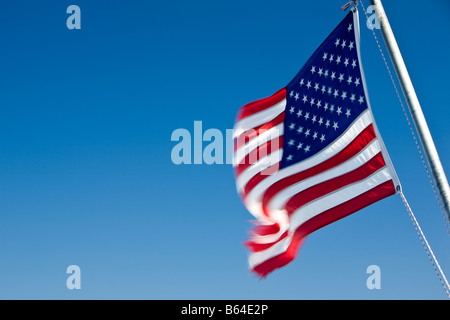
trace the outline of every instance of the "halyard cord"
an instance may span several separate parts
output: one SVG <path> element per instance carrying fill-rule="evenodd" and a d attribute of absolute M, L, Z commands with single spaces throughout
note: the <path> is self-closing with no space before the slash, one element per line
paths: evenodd
<path fill-rule="evenodd" d="M 396 93 L 403 111 L 410 130 L 419 153 L 424 167 L 429 180 L 437 202 L 442 216 L 445 222 L 448 234 L 450 235 L 450 228 L 440 200 L 438 195 L 432 178 L 430 174 L 422 152 L 419 144 L 408 116 L 404 105 L 399 92 L 395 83 L 395 81 L 383 52 L 373 27 L 372 32 L 373 34 L 385 64 L 394 87 Z M 368 21 L 369 18 L 362 1 L 360 2 L 366 17 Z"/>
<path fill-rule="evenodd" d="M 400 191 L 400 196 L 413 224 L 430 261 L 446 293 L 450 299 L 450 287 L 445 275 L 442 270 L 438 262 L 421 229 L 419 224 L 402 191 Z M 426 172 L 434 193 L 436 199 L 438 203 L 441 213 L 446 225 L 448 234 L 450 234 L 449 226 L 443 210 L 442 205 L 438 196 L 432 179 L 413 129 L 405 108 L 386 59 L 383 52 L 375 32 L 374 29 L 371 29 L 387 69 L 392 82 L 406 119 L 412 135 Z M 360 2 L 367 20 L 370 20 L 361 0 Z"/>
<path fill-rule="evenodd" d="M 419 224 L 414 215 L 403 193 L 400 192 L 401 197 L 407 211 L 419 237 L 424 248 L 432 265 L 448 297 L 450 298 L 450 287 L 445 275 L 442 270 L 438 262 L 421 229 Z"/>

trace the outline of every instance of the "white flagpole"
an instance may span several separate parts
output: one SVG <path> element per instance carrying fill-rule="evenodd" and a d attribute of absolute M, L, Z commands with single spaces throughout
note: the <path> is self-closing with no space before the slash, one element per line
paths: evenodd
<path fill-rule="evenodd" d="M 450 188 L 436 148 L 427 124 L 414 88 L 405 64 L 382 4 L 380 0 L 370 0 L 370 2 L 375 8 L 377 18 L 380 24 L 381 32 L 392 62 L 404 95 L 417 132 L 433 176 L 445 210 L 450 221 Z"/>

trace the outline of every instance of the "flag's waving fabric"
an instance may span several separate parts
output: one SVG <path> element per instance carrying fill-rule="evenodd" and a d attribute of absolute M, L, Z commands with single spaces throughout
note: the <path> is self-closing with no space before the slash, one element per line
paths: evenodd
<path fill-rule="evenodd" d="M 358 12 L 350 12 L 315 52 L 291 82 L 272 96 L 243 106 L 239 111 L 234 128 L 234 166 L 237 189 L 248 211 L 258 219 L 247 244 L 251 252 L 249 259 L 250 269 L 263 277 L 293 260 L 306 236 L 316 230 L 345 217 L 371 204 L 396 193 L 399 182 L 375 123 L 370 106 L 360 58 Z"/>

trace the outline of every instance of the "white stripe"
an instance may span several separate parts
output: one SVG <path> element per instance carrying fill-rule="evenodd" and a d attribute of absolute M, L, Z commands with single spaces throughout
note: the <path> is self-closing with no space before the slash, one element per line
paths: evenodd
<path fill-rule="evenodd" d="M 244 132 L 248 130 L 252 129 L 266 123 L 272 120 L 285 110 L 286 106 L 286 99 L 285 99 L 271 107 L 249 116 L 236 122 L 234 126 L 233 138 L 236 138 Z"/>
<path fill-rule="evenodd" d="M 258 147 L 270 141 L 283 135 L 284 133 L 284 124 L 282 123 L 260 134 L 256 137 L 251 140 L 246 144 L 241 146 L 238 150 L 236 150 L 234 159 L 233 164 L 234 167 L 241 163 L 242 160 L 252 151 Z M 249 160 L 252 161 L 252 159 Z"/>
<path fill-rule="evenodd" d="M 369 110 L 372 110 L 367 88 L 367 84 L 361 57 L 360 44 L 360 30 L 359 17 L 359 13 L 357 10 L 353 12 L 354 29 L 356 48 L 361 76 L 362 84 L 367 105 Z M 373 119 L 373 123 L 374 129 L 378 139 L 379 139 L 384 160 L 391 171 L 394 184 L 396 187 L 396 192 L 399 192 L 400 188 L 400 182 L 390 157 L 377 126 L 375 119 Z"/>
<path fill-rule="evenodd" d="M 267 244 L 274 243 L 279 240 L 282 235 L 289 229 L 288 226 L 283 226 L 285 227 L 281 228 L 280 229 L 277 233 L 273 234 L 266 235 L 262 236 L 256 236 L 251 238 L 251 241 L 257 244 Z"/>
<path fill-rule="evenodd" d="M 278 181 L 296 173 L 306 170 L 323 162 L 334 156 L 344 149 L 349 144 L 365 129 L 372 123 L 372 118 L 370 112 L 367 110 L 358 117 L 345 133 L 329 146 L 317 154 L 310 158 L 296 164 L 280 170 L 275 174 L 270 176 L 263 180 L 250 191 L 245 200 L 245 203 L 247 207 L 253 203 L 260 203 L 263 194 L 269 187 Z"/>
<path fill-rule="evenodd" d="M 245 170 L 236 178 L 236 182 L 238 193 L 242 193 L 243 189 L 250 179 L 260 172 L 281 161 L 283 152 L 282 147 L 267 156 L 260 159 Z"/>
<path fill-rule="evenodd" d="M 279 210 L 285 207 L 286 203 L 295 195 L 305 190 L 318 184 L 332 179 L 348 173 L 362 166 L 381 151 L 378 140 L 374 140 L 361 152 L 349 160 L 335 167 L 314 176 L 292 185 L 282 190 L 270 201 L 269 206 L 270 210 Z"/>
<path fill-rule="evenodd" d="M 292 240 L 293 234 L 290 234 L 285 238 L 275 244 L 267 249 L 262 251 L 251 253 L 248 259 L 249 268 L 252 269 L 258 265 L 269 259 L 285 252 L 288 248 Z"/>
<path fill-rule="evenodd" d="M 246 198 L 244 202 L 245 206 L 250 213 L 259 220 L 268 223 L 272 224 L 273 222 L 268 217 L 263 214 L 262 206 L 262 202 L 260 201 L 255 201 L 251 198 Z"/>
<path fill-rule="evenodd" d="M 249 258 L 250 269 L 261 263 L 286 251 L 292 239 L 292 237 L 296 229 L 302 224 L 313 217 L 323 212 L 352 199 L 363 193 L 368 191 L 383 183 L 392 179 L 392 178 L 387 167 L 365 179 L 357 183 L 352 184 L 335 192 L 318 199 L 295 211 L 291 218 L 290 231 L 290 235 L 276 244 L 265 250 L 258 252 L 252 253 Z"/>
<path fill-rule="evenodd" d="M 262 236 L 260 235 L 253 236 L 251 239 L 252 242 L 260 244 L 265 244 L 272 243 L 278 241 L 281 236 L 289 229 L 289 218 L 287 215 L 285 210 L 281 210 L 273 214 L 274 220 L 274 222 L 278 223 L 280 229 L 279 231 L 275 233 Z"/>
<path fill-rule="evenodd" d="M 389 172 L 389 168 L 384 167 L 369 177 L 356 183 L 354 183 L 340 190 L 325 196 L 295 211 L 291 217 L 290 229 L 293 231 L 306 221 L 315 216 L 323 212 L 354 198 L 359 195 L 364 193 L 393 178 Z"/>

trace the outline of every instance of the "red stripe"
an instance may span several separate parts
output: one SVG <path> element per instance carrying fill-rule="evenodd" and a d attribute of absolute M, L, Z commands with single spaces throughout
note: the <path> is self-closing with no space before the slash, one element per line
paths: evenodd
<path fill-rule="evenodd" d="M 386 165 L 381 152 L 380 152 L 366 163 L 358 168 L 352 171 L 337 177 L 313 186 L 293 196 L 286 204 L 286 208 L 289 215 L 290 215 L 304 205 L 316 199 L 341 188 L 355 182 L 361 181 L 385 166 Z"/>
<path fill-rule="evenodd" d="M 263 212 L 268 216 L 268 204 L 273 197 L 280 191 L 293 184 L 318 174 L 334 167 L 348 160 L 364 149 L 366 145 L 376 138 L 376 137 L 372 123 L 362 131 L 350 144 L 337 154 L 331 158 L 315 166 L 304 171 L 299 172 L 278 181 L 269 187 L 265 192 L 262 201 Z"/>
<path fill-rule="evenodd" d="M 259 112 L 275 105 L 282 101 L 286 98 L 286 89 L 282 88 L 272 96 L 252 102 L 243 106 L 239 111 L 236 121 L 240 120 L 253 114 Z"/>
<path fill-rule="evenodd" d="M 235 170 L 236 176 L 239 176 L 243 171 L 256 162 L 262 158 L 269 155 L 273 152 L 279 149 L 283 146 L 283 137 L 279 137 L 269 141 L 264 144 L 253 150 L 242 160 L 240 164 L 236 166 Z"/>
<path fill-rule="evenodd" d="M 332 192 L 352 183 L 363 180 L 386 165 L 381 152 L 380 152 L 362 166 L 350 172 L 335 178 L 316 185 L 298 193 L 289 200 L 286 205 L 287 213 L 290 215 L 298 209 L 313 200 Z M 261 244 L 255 244 L 250 241 L 245 244 L 254 252 L 264 250 L 280 241 L 288 235 L 286 235 L 276 241 L 269 244 L 259 245 Z M 276 234 L 278 231 L 272 233 Z"/>
<path fill-rule="evenodd" d="M 262 236 L 279 233 L 278 232 L 280 231 L 280 227 L 278 223 L 273 223 L 275 224 L 265 225 L 259 225 L 255 226 L 252 230 L 252 233 L 257 235 Z"/>
<path fill-rule="evenodd" d="M 325 226 L 350 215 L 378 201 L 395 194 L 395 187 L 392 180 L 390 180 L 348 201 L 326 211 L 310 219 L 297 228 L 293 238 L 287 250 L 283 253 L 269 259 L 254 267 L 252 271 L 265 278 L 268 274 L 276 269 L 284 266 L 293 260 L 297 254 L 299 248 L 304 241 L 306 236 L 319 229 Z"/>
<path fill-rule="evenodd" d="M 249 180 L 243 189 L 242 194 L 243 199 L 245 199 L 245 198 L 252 189 L 262 181 L 268 177 L 270 175 L 265 174 L 261 172 L 259 172 Z M 269 172 L 277 172 L 275 171 L 279 169 L 279 163 L 277 163 L 272 166 L 266 169 L 268 173 Z"/>
<path fill-rule="evenodd" d="M 280 124 L 284 122 L 285 112 L 283 111 L 284 112 L 280 113 L 277 117 L 272 120 L 257 127 L 247 130 L 240 135 L 235 139 L 234 150 L 235 151 L 250 141 L 254 138 L 275 126 Z"/>
<path fill-rule="evenodd" d="M 288 231 L 287 231 L 283 233 L 277 241 L 270 243 L 260 243 L 254 242 L 250 240 L 245 242 L 244 245 L 247 246 L 250 251 L 255 252 L 262 251 L 267 249 L 272 246 L 276 243 L 287 237 L 288 233 Z"/>

